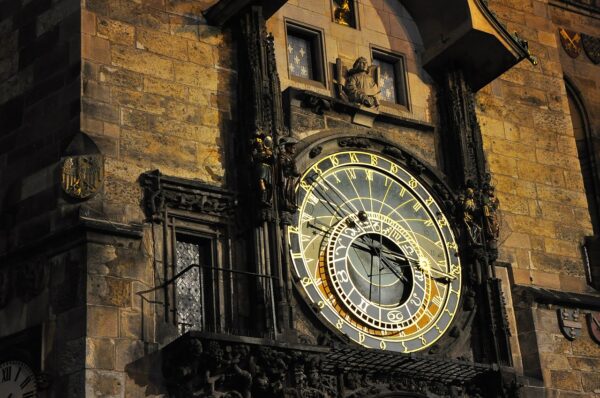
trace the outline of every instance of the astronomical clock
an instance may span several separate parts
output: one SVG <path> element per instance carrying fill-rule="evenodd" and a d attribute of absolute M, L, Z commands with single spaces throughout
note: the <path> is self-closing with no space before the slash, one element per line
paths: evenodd
<path fill-rule="evenodd" d="M 430 347 L 448 331 L 458 310 L 461 296 L 462 276 L 459 248 L 442 199 L 433 188 L 435 181 L 424 178 L 395 156 L 402 153 L 397 149 L 385 151 L 372 150 L 348 148 L 305 159 L 297 190 L 298 211 L 288 233 L 291 256 L 300 292 L 316 312 L 318 317 L 332 329 L 365 347 L 408 353 L 420 351 Z"/>

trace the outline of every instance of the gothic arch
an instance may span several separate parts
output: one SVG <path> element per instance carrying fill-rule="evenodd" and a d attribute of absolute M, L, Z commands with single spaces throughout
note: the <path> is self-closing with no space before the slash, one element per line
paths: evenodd
<path fill-rule="evenodd" d="M 574 132 L 584 185 L 592 224 L 595 235 L 600 235 L 600 192 L 599 179 L 597 167 L 597 156 L 598 144 L 594 142 L 594 138 L 591 131 L 590 121 L 583 98 L 580 91 L 571 79 L 566 75 L 564 79 Z"/>

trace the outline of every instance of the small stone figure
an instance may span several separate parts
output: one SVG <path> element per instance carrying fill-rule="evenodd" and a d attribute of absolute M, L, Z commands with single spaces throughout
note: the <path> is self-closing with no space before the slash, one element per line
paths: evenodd
<path fill-rule="evenodd" d="M 280 177 L 282 185 L 282 198 L 281 205 L 283 210 L 294 214 L 298 208 L 296 200 L 296 183 L 300 174 L 297 168 L 294 157 L 295 156 L 297 140 L 291 137 L 284 137 L 280 140 L 279 165 Z"/>
<path fill-rule="evenodd" d="M 371 108 L 376 108 L 380 105 L 377 96 L 380 91 L 378 84 L 378 79 L 373 75 L 377 74 L 378 67 L 373 65 L 369 66 L 365 57 L 359 57 L 355 62 L 352 69 L 348 71 L 348 75 L 345 84 L 344 89 L 349 101 Z"/>
<path fill-rule="evenodd" d="M 468 232 L 471 243 L 480 246 L 482 243 L 482 236 L 481 238 L 482 227 L 478 224 L 476 212 L 477 212 L 477 204 L 475 195 L 475 191 L 473 187 L 467 187 L 464 193 L 460 195 L 459 199 L 462 205 L 463 217 L 463 221 Z"/>
<path fill-rule="evenodd" d="M 495 188 L 491 182 L 491 176 L 487 174 L 482 194 L 482 204 L 484 227 L 484 232 L 487 239 L 492 240 L 497 240 L 500 233 L 500 225 L 498 211 L 499 205 L 499 201 L 495 194 Z"/>
<path fill-rule="evenodd" d="M 256 170 L 261 203 L 266 206 L 270 206 L 272 202 L 272 176 L 273 172 L 272 169 L 274 161 L 273 148 L 273 141 L 271 136 L 263 134 L 257 134 L 253 140 L 252 145 L 252 159 Z"/>

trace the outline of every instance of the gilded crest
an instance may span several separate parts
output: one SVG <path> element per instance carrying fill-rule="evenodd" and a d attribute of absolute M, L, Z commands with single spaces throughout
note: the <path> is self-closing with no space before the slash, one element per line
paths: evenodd
<path fill-rule="evenodd" d="M 61 185 L 64 192 L 73 198 L 82 199 L 88 198 L 97 192 L 102 184 L 104 176 L 103 159 L 102 155 L 85 155 L 81 156 L 71 156 L 64 159 L 62 166 Z"/>
<path fill-rule="evenodd" d="M 592 312 L 586 315 L 590 336 L 597 344 L 600 344 L 600 312 Z"/>
<path fill-rule="evenodd" d="M 584 51 L 591 61 L 595 64 L 600 64 L 600 38 L 584 34 L 581 34 L 581 38 Z"/>
<path fill-rule="evenodd" d="M 579 33 L 564 29 L 565 28 L 559 28 L 559 34 L 562 45 L 565 51 L 569 56 L 573 58 L 577 58 L 581 52 L 582 49 L 581 36 Z"/>

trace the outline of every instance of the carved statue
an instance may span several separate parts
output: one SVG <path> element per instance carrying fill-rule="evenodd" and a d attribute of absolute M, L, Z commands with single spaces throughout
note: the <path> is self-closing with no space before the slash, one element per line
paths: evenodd
<path fill-rule="evenodd" d="M 365 57 L 359 57 L 355 62 L 352 69 L 348 71 L 348 74 L 344 88 L 345 93 L 349 101 L 364 106 L 371 108 L 376 108 L 380 105 L 377 97 L 380 91 L 376 75 L 378 74 L 378 67 L 373 65 L 369 66 Z"/>
<path fill-rule="evenodd" d="M 281 205 L 283 210 L 293 213 L 297 210 L 296 193 L 295 188 L 297 180 L 300 175 L 296 165 L 294 157 L 295 155 L 297 140 L 291 137 L 285 137 L 280 140 L 279 165 L 280 177 L 282 185 Z"/>
<path fill-rule="evenodd" d="M 500 225 L 498 213 L 499 201 L 495 194 L 495 188 L 492 184 L 490 174 L 487 174 L 482 193 L 482 204 L 484 227 L 484 232 L 487 239 L 492 240 L 497 240 L 500 233 Z"/>
<path fill-rule="evenodd" d="M 459 196 L 459 200 L 461 204 L 463 221 L 469 235 L 469 238 L 472 244 L 478 245 L 478 246 L 482 244 L 482 235 L 481 237 L 482 228 L 477 219 L 477 214 L 478 207 L 475 195 L 475 189 L 472 187 L 467 187 L 464 193 Z"/>
<path fill-rule="evenodd" d="M 255 166 L 258 183 L 258 187 L 260 194 L 260 199 L 263 205 L 269 206 L 272 202 L 272 194 L 273 170 L 272 170 L 274 161 L 273 148 L 273 140 L 271 136 L 262 134 L 257 134 L 252 141 L 252 160 Z"/>

